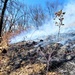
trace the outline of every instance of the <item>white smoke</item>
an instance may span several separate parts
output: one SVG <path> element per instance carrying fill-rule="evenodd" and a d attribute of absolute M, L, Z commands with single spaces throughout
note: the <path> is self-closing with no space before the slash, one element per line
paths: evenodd
<path fill-rule="evenodd" d="M 55 26 L 55 23 L 53 19 L 51 20 L 46 23 L 41 27 L 37 30 L 36 31 L 34 27 L 29 33 L 23 32 L 17 36 L 14 36 L 16 37 L 11 39 L 11 43 L 13 43 L 21 41 L 25 39 L 26 40 L 32 40 L 36 39 L 43 38 L 46 36 L 58 33 L 58 26 Z M 67 13 L 64 15 L 64 24 L 66 24 L 62 27 L 61 28 L 61 33 L 66 32 L 68 32 L 69 28 L 70 30 L 74 29 L 75 25 L 75 8 L 74 10 L 75 5 L 74 0 L 70 0 L 66 5 L 64 5 L 63 11 Z"/>
<path fill-rule="evenodd" d="M 65 26 L 63 28 L 62 26 L 63 32 L 67 32 L 66 31 L 64 28 L 71 30 L 74 29 L 75 30 L 74 26 L 75 28 L 75 8 L 74 10 L 75 4 L 75 0 L 70 0 L 70 2 L 64 6 L 63 12 L 64 10 L 66 13 L 64 16 L 64 22 Z"/>

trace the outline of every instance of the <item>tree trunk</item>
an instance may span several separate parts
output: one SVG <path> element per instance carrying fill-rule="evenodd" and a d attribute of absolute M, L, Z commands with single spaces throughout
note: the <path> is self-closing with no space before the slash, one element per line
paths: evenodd
<path fill-rule="evenodd" d="M 1 14 L 0 21 L 0 38 L 1 38 L 2 32 L 2 27 L 3 23 L 4 15 L 6 8 L 8 0 L 5 0 L 3 7 Z M 1 43 L 1 39 L 0 40 Z"/>

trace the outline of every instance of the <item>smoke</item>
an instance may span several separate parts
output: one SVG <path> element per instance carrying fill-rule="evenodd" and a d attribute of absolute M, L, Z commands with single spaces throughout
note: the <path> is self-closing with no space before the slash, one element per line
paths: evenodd
<path fill-rule="evenodd" d="M 25 31 L 11 39 L 11 43 L 20 42 L 18 41 L 27 40 L 32 40 L 36 39 L 43 38 L 43 39 L 49 35 L 52 35 L 58 33 L 58 26 L 55 26 L 55 23 L 53 19 L 47 22 L 37 30 L 34 28 L 33 28 L 28 32 Z M 63 22 L 65 25 L 61 27 L 61 33 L 68 32 L 70 29 L 70 31 L 74 29 L 75 31 L 74 26 L 75 28 L 75 11 L 74 6 L 75 8 L 75 2 L 74 4 L 75 1 L 73 0 L 68 0 L 70 1 L 66 4 L 64 4 L 64 6 L 63 11 L 67 13 L 64 15 L 64 21 Z M 59 10 L 60 10 L 60 9 L 59 8 Z"/>
<path fill-rule="evenodd" d="M 46 36 L 51 35 L 55 33 L 56 33 L 56 32 L 58 29 L 59 28 L 55 26 L 53 21 L 53 20 L 46 23 L 37 30 L 34 28 L 33 27 L 30 31 L 29 29 L 29 32 L 25 31 L 11 39 L 11 43 L 15 43 L 20 41 L 27 40 L 25 41 L 29 40 L 42 39 L 44 39 Z M 52 27 L 52 25 L 53 25 L 53 26 Z"/>
<path fill-rule="evenodd" d="M 75 30 L 75 8 L 74 10 L 75 4 L 75 0 L 67 0 L 68 2 L 64 4 L 63 11 L 64 12 L 65 12 L 63 24 L 65 25 L 61 27 L 61 33 L 66 33 L 64 32 L 68 33 L 67 32 Z"/>
<path fill-rule="evenodd" d="M 75 30 L 74 26 L 75 28 L 75 11 L 74 6 L 75 8 L 75 1 L 74 0 L 70 0 L 68 4 L 65 5 L 63 11 L 67 12 L 66 13 L 64 16 L 64 22 L 65 26 L 61 28 L 64 30 L 61 32 L 66 32 L 67 30 L 65 29 L 71 30 Z"/>

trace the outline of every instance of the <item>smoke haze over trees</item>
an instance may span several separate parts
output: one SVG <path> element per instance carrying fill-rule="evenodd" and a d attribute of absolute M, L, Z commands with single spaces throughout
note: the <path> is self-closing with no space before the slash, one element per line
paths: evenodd
<path fill-rule="evenodd" d="M 2 28 L 2 36 L 5 38 L 9 39 L 16 35 L 17 35 L 23 31 L 27 31 L 28 30 L 29 32 L 33 30 L 35 30 L 29 35 L 31 35 L 35 32 L 36 28 L 37 30 L 41 28 L 41 29 L 43 28 L 47 30 L 50 30 L 52 31 L 49 31 L 47 31 L 53 33 L 51 32 L 54 31 L 58 28 L 54 28 L 56 29 L 52 30 L 51 29 L 54 27 L 52 21 L 52 20 L 54 17 L 55 12 L 56 12 L 62 9 L 62 10 L 65 8 L 62 8 L 66 5 L 63 3 L 64 2 L 59 0 L 57 1 L 58 0 L 52 1 L 45 1 L 45 3 L 44 8 L 41 4 L 33 5 L 29 5 L 19 0 L 14 0 L 16 1 L 12 0 L 8 0 L 7 6 L 6 9 L 4 16 Z M 7 0 L 2 1 L 4 0 L 1 0 L 0 3 L 1 3 L 0 6 L 0 17 L 1 15 L 3 4 L 3 2 Z M 46 24 L 44 27 L 44 23 L 45 25 L 48 21 L 49 23 L 46 27 Z M 40 34 L 38 35 L 37 33 L 37 36 L 42 35 Z M 46 31 L 45 33 L 47 33 Z M 7 35 L 9 36 L 6 36 Z"/>
<path fill-rule="evenodd" d="M 15 0 L 3 0 L 5 1 L 1 0 L 0 3 L 1 3 L 0 8 L 0 13 L 1 19 L 3 16 L 2 23 L 0 23 L 1 24 L 0 31 L 0 38 L 2 34 L 2 36 L 5 36 L 5 34 L 9 34 L 9 36 L 15 35 L 21 32 L 22 31 L 32 27 L 34 27 L 38 29 L 40 25 L 41 27 L 45 22 L 47 19 L 51 19 L 49 18 L 54 15 L 54 13 L 57 9 L 55 8 L 57 8 L 59 4 L 55 3 L 57 4 L 54 4 L 50 2 L 46 2 L 46 8 L 44 9 L 41 5 L 37 4 L 39 5 L 32 5 L 34 6 L 29 5 L 29 6 L 17 0 L 13 1 Z M 7 6 L 3 5 L 6 3 Z M 4 10 L 3 8 L 4 6 Z M 3 11 L 5 12 L 2 12 Z"/>

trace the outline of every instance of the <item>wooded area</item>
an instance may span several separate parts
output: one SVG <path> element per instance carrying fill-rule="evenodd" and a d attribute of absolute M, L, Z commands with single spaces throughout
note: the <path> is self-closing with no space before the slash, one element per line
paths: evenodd
<path fill-rule="evenodd" d="M 8 40 L 9 39 L 13 36 L 20 33 L 21 31 L 26 30 L 30 28 L 35 27 L 36 29 L 40 29 L 38 28 L 43 25 L 46 21 L 51 19 L 54 15 L 55 11 L 57 11 L 58 4 L 59 5 L 60 5 L 57 1 L 57 4 L 52 3 L 48 2 L 46 2 L 46 9 L 45 9 L 41 7 L 43 6 L 39 5 L 34 6 L 36 5 L 30 6 L 29 6 L 20 2 L 17 0 L 13 1 L 15 0 L 1 0 L 0 3 L 1 3 L 0 8 L 0 38 L 2 36 L 4 38 Z"/>

